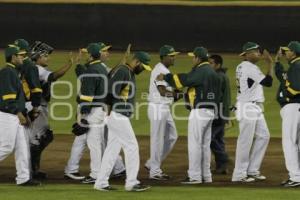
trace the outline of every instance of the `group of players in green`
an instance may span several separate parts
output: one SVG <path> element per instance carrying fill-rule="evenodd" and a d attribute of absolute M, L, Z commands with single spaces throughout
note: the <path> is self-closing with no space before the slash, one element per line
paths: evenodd
<path fill-rule="evenodd" d="M 140 183 L 137 178 L 140 160 L 138 144 L 130 122 L 130 117 L 133 113 L 135 94 L 135 76 L 146 70 L 151 72 L 150 61 L 150 56 L 147 52 L 139 51 L 130 56 L 130 44 L 120 63 L 109 71 L 100 56 L 106 55 L 110 47 L 102 43 L 91 43 L 85 49 L 81 49 L 77 60 L 76 73 L 81 82 L 80 92 L 78 99 L 79 110 L 77 119 L 72 131 L 81 141 L 85 141 L 90 151 L 91 163 L 91 174 L 86 178 L 87 183 L 95 183 L 94 188 L 98 190 L 107 191 L 114 189 L 108 183 L 118 159 L 120 150 L 124 151 L 126 170 L 121 171 L 126 173 L 126 179 L 125 190 L 130 191 L 145 191 L 151 187 Z M 48 56 L 54 49 L 50 46 L 41 42 L 36 42 L 30 47 L 27 41 L 23 39 L 19 39 L 5 49 L 6 66 L 0 70 L 0 161 L 4 159 L 15 150 L 17 174 L 17 185 L 24 186 L 33 186 L 41 184 L 33 179 L 44 179 L 47 175 L 39 170 L 40 157 L 42 152 L 53 139 L 53 135 L 48 124 L 48 111 L 47 106 L 51 96 L 50 91 L 51 83 L 64 75 L 73 65 L 72 56 L 66 65 L 54 72 L 48 71 Z M 196 184 L 212 182 L 210 167 L 210 145 L 214 151 L 217 164 L 216 173 L 227 173 L 227 157 L 224 144 L 224 126 L 228 121 L 230 102 L 229 84 L 222 66 L 222 58 L 217 55 L 209 56 L 205 47 L 197 47 L 188 55 L 193 57 L 193 67 L 191 72 L 178 74 L 159 74 L 156 78 L 157 83 L 164 81 L 171 89 L 160 94 L 169 92 L 170 97 L 177 99 L 184 96 L 191 111 L 189 119 L 188 136 L 189 165 L 188 176 L 182 183 L 187 184 Z M 275 74 L 281 84 L 278 93 L 278 101 L 282 107 L 281 114 L 283 121 L 282 129 L 283 146 L 286 163 L 290 178 L 282 184 L 287 187 L 295 187 L 300 185 L 299 141 L 298 126 L 300 119 L 300 86 L 299 82 L 300 74 L 300 42 L 293 41 L 286 47 L 280 49 L 275 58 Z M 237 69 L 237 76 L 246 77 L 246 86 L 242 85 L 240 79 L 238 85 L 238 103 L 249 103 L 259 106 L 264 100 L 254 100 L 262 95 L 255 81 L 264 86 L 273 85 L 270 70 L 266 76 L 253 74 L 242 75 Z M 240 127 L 240 135 L 238 141 L 236 166 L 233 181 L 238 182 L 249 182 L 266 179 L 259 172 L 260 162 L 259 160 L 257 172 L 250 174 L 247 168 L 254 162 L 250 152 L 252 141 L 249 151 L 240 150 L 244 129 Z M 254 65 L 261 57 L 259 45 L 249 42 L 243 46 L 243 60 Z M 172 46 L 164 45 L 160 52 L 161 63 L 174 58 L 177 54 Z M 284 54 L 291 66 L 285 71 L 279 61 Z M 81 52 L 86 52 L 88 56 L 87 62 L 81 65 Z M 265 51 L 264 55 L 269 64 L 274 62 L 269 53 Z M 168 179 L 167 175 L 160 173 L 158 177 L 152 176 L 156 180 Z M 69 172 L 67 176 L 74 179 L 79 176 L 78 172 Z M 239 119 L 243 126 L 249 122 Z M 182 92 L 184 87 L 188 88 L 186 93 Z M 251 140 L 258 136 L 253 133 Z M 215 125 L 218 129 L 212 134 Z M 245 160 L 238 161 L 238 156 Z M 247 67 L 248 63 L 240 64 Z M 108 128 L 108 135 L 104 138 Z M 247 101 L 242 98 L 249 97 Z M 221 107 L 219 103 L 226 104 Z M 223 121 L 215 121 L 221 118 Z M 211 143 L 216 145 L 215 149 Z"/>

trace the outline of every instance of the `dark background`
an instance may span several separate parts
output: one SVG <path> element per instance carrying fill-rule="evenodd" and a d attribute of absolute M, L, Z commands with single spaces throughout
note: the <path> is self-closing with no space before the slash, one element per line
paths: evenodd
<path fill-rule="evenodd" d="M 31 42 L 35 40 L 42 40 L 59 49 L 72 49 L 86 46 L 90 42 L 102 41 L 113 45 L 115 50 L 125 49 L 130 41 L 133 45 L 133 49 L 140 49 L 157 51 L 162 44 L 169 44 L 181 51 L 191 50 L 196 46 L 204 46 L 213 51 L 231 52 L 235 51 L 239 52 L 243 43 L 247 41 L 255 41 L 267 48 L 274 50 L 279 46 L 287 44 L 291 40 L 299 40 L 300 32 L 300 7 L 242 7 L 234 6 L 216 7 L 149 5 L 91 4 L 24 4 L 0 3 L 0 22 L 1 26 L 0 39 L 0 47 L 4 47 L 16 38 L 24 38 Z"/>

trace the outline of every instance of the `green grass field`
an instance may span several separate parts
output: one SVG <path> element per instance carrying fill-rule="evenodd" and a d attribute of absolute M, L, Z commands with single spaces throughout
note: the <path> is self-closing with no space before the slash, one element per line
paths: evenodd
<path fill-rule="evenodd" d="M 3 200 L 17 200 L 21 199 L 40 200 L 40 199 L 47 200 L 59 199 L 60 200 L 85 200 L 83 199 L 94 200 L 98 199 L 113 200 L 117 199 L 124 200 L 184 200 L 182 199 L 195 200 L 199 199 L 206 200 L 280 200 L 298 199 L 300 192 L 298 189 L 261 188 L 241 187 L 201 187 L 197 186 L 185 187 L 154 187 L 143 193 L 135 193 L 125 192 L 122 186 L 117 186 L 118 191 L 108 192 L 93 191 L 92 186 L 86 185 L 75 185 L 69 184 L 67 185 L 48 185 L 37 188 L 20 188 L 13 185 L 0 185 L 0 198 Z"/>
<path fill-rule="evenodd" d="M 77 87 L 76 77 L 74 72 L 75 66 L 60 80 L 65 81 L 69 81 L 74 86 L 72 92 L 67 85 L 57 85 L 54 87 L 55 95 L 66 95 L 70 92 L 74 93 L 70 99 L 52 99 L 53 115 L 57 117 L 64 117 L 68 116 L 68 107 L 64 106 L 54 106 L 54 103 L 71 103 L 74 113 L 71 120 L 62 120 L 58 121 L 51 119 L 50 120 L 51 127 L 54 129 L 55 133 L 63 133 L 70 134 L 70 128 L 75 118 L 76 104 L 75 100 L 76 96 Z M 281 133 L 281 121 L 279 113 L 279 107 L 275 99 L 279 81 L 275 80 L 272 88 L 265 88 L 265 95 L 266 99 L 265 106 L 265 114 L 272 137 L 280 137 Z M 235 77 L 235 68 L 241 59 L 238 55 L 230 54 L 223 54 L 225 65 L 228 69 L 228 76 L 230 76 L 232 96 L 232 103 L 234 103 L 236 98 Z M 147 116 L 147 106 L 143 105 L 137 115 L 132 120 L 133 127 L 137 135 L 149 135 L 149 124 Z M 144 71 L 141 75 L 137 76 L 137 91 L 136 102 L 143 103 L 147 102 L 146 98 L 148 89 L 150 74 Z M 188 72 L 191 68 L 191 58 L 190 58 L 184 54 L 178 56 L 174 67 L 170 67 L 172 72 Z M 54 52 L 49 63 L 50 69 L 54 70 L 63 65 L 68 57 L 68 52 Z M 180 135 L 186 135 L 187 129 L 187 119 L 176 121 L 177 128 Z M 115 66 L 120 59 L 122 54 L 118 53 L 112 53 L 108 65 L 111 66 Z M 176 116 L 180 116 L 187 118 L 189 112 L 182 106 L 177 106 L 175 110 Z M 237 136 L 238 133 L 237 128 L 237 123 L 235 123 L 234 127 L 227 130 L 226 136 Z M 152 54 L 152 59 L 151 63 L 153 67 L 159 60 L 159 56 L 156 54 Z M 0 62 L 2 67 L 4 64 L 3 57 L 1 52 Z M 262 66 L 262 70 L 264 71 L 264 62 L 260 61 L 259 65 Z M 182 101 L 178 102 L 182 104 Z"/>

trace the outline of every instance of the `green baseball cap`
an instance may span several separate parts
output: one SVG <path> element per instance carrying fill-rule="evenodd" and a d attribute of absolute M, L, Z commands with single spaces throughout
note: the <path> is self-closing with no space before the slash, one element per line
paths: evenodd
<path fill-rule="evenodd" d="M 8 46 L 5 50 L 5 57 L 9 57 L 13 55 L 21 55 L 26 54 L 26 52 L 21 50 L 20 49 L 18 46 L 14 45 L 8 45 Z"/>
<path fill-rule="evenodd" d="M 189 52 L 188 55 L 188 56 L 193 57 L 206 58 L 210 57 L 209 56 L 207 49 L 203 47 L 196 47 L 193 52 Z"/>
<path fill-rule="evenodd" d="M 134 54 L 134 58 L 138 59 L 142 64 L 142 66 L 146 69 L 144 70 L 150 71 L 153 69 L 149 66 L 150 60 L 150 56 L 147 52 L 141 51 L 139 51 Z"/>
<path fill-rule="evenodd" d="M 14 41 L 14 45 L 18 46 L 20 49 L 21 50 L 23 50 L 27 52 L 29 51 L 29 43 L 24 39 L 18 39 Z"/>
<path fill-rule="evenodd" d="M 82 52 L 86 52 L 92 55 L 92 56 L 95 55 L 99 55 L 100 51 L 100 45 L 97 43 L 90 43 L 87 47 L 87 48 L 82 49 L 81 48 Z"/>
<path fill-rule="evenodd" d="M 281 47 L 282 50 L 287 51 L 289 50 L 294 52 L 296 53 L 300 53 L 300 43 L 297 41 L 291 41 L 288 45 L 287 47 Z"/>
<path fill-rule="evenodd" d="M 162 56 L 174 56 L 179 54 L 181 52 L 176 52 L 173 46 L 167 45 L 165 45 L 161 47 L 159 51 L 161 57 Z"/>
<path fill-rule="evenodd" d="M 250 50 L 261 48 L 260 47 L 257 43 L 252 42 L 248 42 L 244 44 L 242 48 L 243 52 L 239 55 L 241 56 L 245 55 L 247 51 L 251 51 Z"/>
<path fill-rule="evenodd" d="M 94 44 L 98 44 L 100 47 L 100 51 L 98 52 L 105 51 L 106 51 L 112 47 L 111 45 L 106 45 L 106 44 L 102 42 L 99 42 Z M 87 48 L 83 48 L 82 47 L 81 52 L 86 53 L 88 53 L 88 49 Z"/>
<path fill-rule="evenodd" d="M 100 46 L 100 51 L 106 51 L 112 47 L 111 45 L 106 45 L 106 44 L 102 42 L 98 42 L 98 43 Z"/>

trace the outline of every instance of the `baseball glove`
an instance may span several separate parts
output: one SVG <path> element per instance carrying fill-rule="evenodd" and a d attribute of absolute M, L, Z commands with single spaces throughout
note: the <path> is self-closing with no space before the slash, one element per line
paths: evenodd
<path fill-rule="evenodd" d="M 72 133 L 77 136 L 83 135 L 84 134 L 88 132 L 89 130 L 88 124 L 87 120 L 83 119 L 82 118 L 80 123 L 77 122 L 72 125 Z"/>
<path fill-rule="evenodd" d="M 32 111 L 28 112 L 28 116 L 30 119 L 32 123 L 39 115 L 40 113 L 40 111 L 30 110 Z"/>

